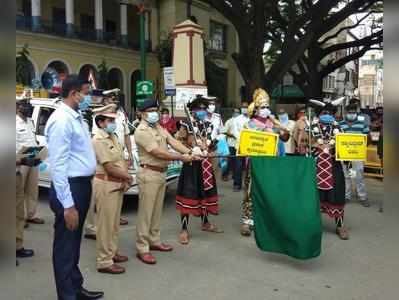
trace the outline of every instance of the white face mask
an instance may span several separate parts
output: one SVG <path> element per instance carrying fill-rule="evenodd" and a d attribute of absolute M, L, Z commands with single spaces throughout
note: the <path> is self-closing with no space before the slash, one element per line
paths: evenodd
<path fill-rule="evenodd" d="M 212 105 L 209 105 L 207 110 L 208 110 L 209 113 L 214 113 L 215 112 L 215 108 L 216 108 L 214 104 L 210 104 Z"/>
<path fill-rule="evenodd" d="M 264 118 L 266 118 L 270 116 L 271 115 L 271 111 L 267 108 L 262 108 L 264 109 L 260 109 L 259 112 L 259 117 Z"/>

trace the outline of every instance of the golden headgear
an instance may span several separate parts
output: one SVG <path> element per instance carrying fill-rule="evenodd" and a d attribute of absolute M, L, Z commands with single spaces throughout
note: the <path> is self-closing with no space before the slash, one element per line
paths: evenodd
<path fill-rule="evenodd" d="M 270 105 L 270 98 L 266 91 L 263 89 L 259 88 L 255 90 L 253 96 L 253 103 L 255 103 L 255 107 L 259 107 L 263 104 Z"/>
<path fill-rule="evenodd" d="M 248 115 L 251 116 L 253 115 L 255 109 L 265 104 L 269 106 L 270 104 L 270 98 L 266 91 L 263 89 L 259 88 L 255 90 L 253 96 L 253 101 L 248 107 Z"/>

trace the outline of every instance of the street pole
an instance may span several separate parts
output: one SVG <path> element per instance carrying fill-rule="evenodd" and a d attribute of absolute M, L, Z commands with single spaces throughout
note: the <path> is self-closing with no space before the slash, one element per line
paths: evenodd
<path fill-rule="evenodd" d="M 146 78 L 146 55 L 145 34 L 145 8 L 144 4 L 139 5 L 140 23 L 140 59 L 141 75 L 141 79 L 143 82 Z"/>

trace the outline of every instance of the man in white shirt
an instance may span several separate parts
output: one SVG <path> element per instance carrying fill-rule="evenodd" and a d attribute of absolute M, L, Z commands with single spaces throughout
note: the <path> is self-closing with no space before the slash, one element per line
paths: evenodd
<path fill-rule="evenodd" d="M 288 114 L 284 109 L 280 109 L 278 115 L 279 120 L 283 127 L 287 129 L 290 135 L 290 137 L 288 141 L 284 143 L 285 150 L 285 154 L 288 155 L 293 155 L 295 152 L 295 145 L 294 140 L 292 137 L 296 123 L 295 121 L 289 119 L 289 115 Z"/>
<path fill-rule="evenodd" d="M 235 126 L 234 121 L 236 117 L 240 115 L 240 110 L 236 108 L 235 108 L 233 112 L 233 114 L 231 118 L 226 121 L 224 128 L 224 132 L 227 138 L 227 142 L 229 147 L 230 155 L 235 155 L 236 153 L 236 143 L 237 143 L 235 135 L 233 134 L 235 130 L 234 127 Z M 235 159 L 231 158 L 228 161 L 228 167 L 222 174 L 222 178 L 224 181 L 228 181 L 228 179 L 230 171 L 233 171 L 234 167 L 234 160 Z"/>
<path fill-rule="evenodd" d="M 241 132 L 245 124 L 247 124 L 249 120 L 248 115 L 248 102 L 244 101 L 241 103 L 240 114 L 234 118 L 233 125 L 233 130 L 232 132 L 235 138 L 236 144 L 235 149 L 237 150 L 239 147 L 239 140 Z M 233 189 L 236 193 L 242 189 L 242 173 L 244 165 L 244 159 L 240 157 L 234 157 L 233 162 Z"/>
<path fill-rule="evenodd" d="M 206 121 L 210 122 L 213 126 L 213 129 L 211 135 L 211 140 L 215 140 L 218 139 L 219 135 L 223 133 L 223 128 L 224 128 L 222 119 L 221 115 L 215 112 L 216 108 L 216 103 L 217 99 L 218 98 L 209 96 L 210 97 L 203 97 L 207 100 L 208 104 Z M 218 166 L 218 160 L 217 158 L 213 158 L 212 160 L 211 158 L 213 170 L 216 178 L 219 178 L 220 174 L 220 172 Z"/>
<path fill-rule="evenodd" d="M 18 168 L 21 175 L 21 183 L 19 187 L 20 190 L 17 190 L 17 194 L 23 194 L 26 213 L 26 222 L 34 224 L 44 224 L 44 220 L 35 216 L 37 211 L 38 203 L 38 175 L 39 171 L 37 166 L 29 166 L 23 165 Z M 24 99 L 18 101 L 16 105 L 16 152 L 18 152 L 24 147 L 37 147 L 38 145 L 35 133 L 35 127 L 31 117 L 33 109 L 28 100 Z"/>

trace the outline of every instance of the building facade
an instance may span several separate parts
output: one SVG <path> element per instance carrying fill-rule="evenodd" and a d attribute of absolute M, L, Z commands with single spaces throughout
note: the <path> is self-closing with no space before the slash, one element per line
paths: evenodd
<path fill-rule="evenodd" d="M 365 108 L 366 107 L 375 108 L 379 106 L 383 106 L 383 56 L 381 51 L 376 51 L 374 52 L 370 52 L 361 58 L 360 62 L 359 79 L 359 95 L 361 102 L 362 107 Z"/>
<path fill-rule="evenodd" d="M 140 37 L 138 8 L 129 1 L 101 0 L 17 0 L 17 17 L 16 52 L 18 53 L 26 45 L 28 50 L 31 72 L 30 81 L 25 85 L 31 85 L 34 81 L 47 90 L 56 89 L 67 74 L 76 73 L 83 77 L 91 80 L 95 86 L 100 87 L 106 76 L 107 88 L 120 88 L 124 94 L 126 107 L 129 112 L 135 108 L 136 96 L 135 89 L 136 83 L 140 78 L 140 60 L 139 45 Z M 230 54 L 237 50 L 237 42 L 235 30 L 229 22 L 207 5 L 194 1 L 191 14 L 196 17 L 199 25 L 203 27 L 209 44 L 210 60 L 215 67 L 216 72 L 223 81 L 214 87 L 208 86 L 210 93 L 215 92 L 223 101 L 223 105 L 230 105 L 239 100 L 239 92 L 242 82 Z M 146 26 L 145 35 L 147 54 L 147 70 L 146 79 L 155 81 L 156 95 L 162 99 L 162 76 L 156 50 L 161 40 L 165 38 L 175 25 L 186 19 L 186 0 L 160 0 L 153 1 L 146 15 Z M 100 67 L 105 62 L 107 68 Z"/>

